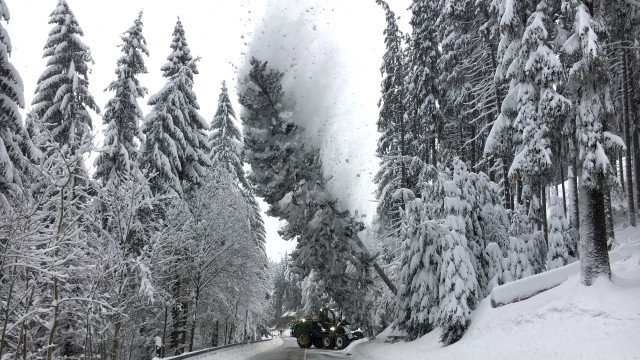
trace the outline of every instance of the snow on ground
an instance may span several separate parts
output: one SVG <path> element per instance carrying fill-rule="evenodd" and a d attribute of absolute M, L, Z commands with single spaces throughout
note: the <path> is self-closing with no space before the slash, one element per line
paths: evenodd
<path fill-rule="evenodd" d="M 353 359 L 377 360 L 410 359 L 630 359 L 640 359 L 640 285 L 640 228 L 627 228 L 616 233 L 619 244 L 611 254 L 612 280 L 599 279 L 590 288 L 580 284 L 578 272 L 569 274 L 566 281 L 554 288 L 522 301 L 492 309 L 490 299 L 485 299 L 474 313 L 470 327 L 463 339 L 447 348 L 439 343 L 439 329 L 434 331 L 413 342 L 384 343 L 388 335 L 400 335 L 388 330 L 373 341 L 358 341 L 342 352 L 351 353 Z"/>
<path fill-rule="evenodd" d="M 194 358 L 194 360 L 243 360 L 281 345 L 283 342 L 282 338 L 278 337 L 274 337 L 273 340 L 257 343 L 245 345 L 241 345 L 217 351 L 214 354 L 204 355 Z"/>

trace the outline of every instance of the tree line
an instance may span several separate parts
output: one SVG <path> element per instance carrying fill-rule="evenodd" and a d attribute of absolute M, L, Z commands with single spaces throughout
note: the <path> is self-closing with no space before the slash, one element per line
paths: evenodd
<path fill-rule="evenodd" d="M 121 57 L 117 60 L 115 78 L 105 90 L 114 94 L 102 111 L 88 90 L 90 68 L 93 63 L 89 47 L 82 42 L 83 32 L 66 0 L 59 0 L 49 19 L 50 29 L 43 54 L 47 62 L 24 122 L 20 110 L 26 106 L 21 78 L 9 59 L 13 46 L 0 21 L 0 264 L 1 357 L 15 359 L 70 358 L 151 359 L 156 342 L 164 345 L 161 356 L 260 337 L 265 331 L 265 299 L 269 296 L 264 224 L 256 198 L 244 175 L 241 137 L 225 83 L 221 88 L 217 110 L 210 124 L 199 115 L 199 106 L 193 85 L 199 59 L 192 57 L 180 19 L 175 26 L 167 63 L 162 68 L 166 83 L 157 93 L 149 97 L 150 113 L 144 115 L 138 103 L 148 92 L 137 77 L 148 72 L 143 59 L 149 55 L 143 31 L 142 12 L 121 36 Z M 91 112 L 101 115 L 105 127 L 103 144 L 96 150 L 92 132 Z M 0 0 L 0 20 L 9 21 L 9 13 L 5 0 Z M 99 151 L 92 174 L 86 160 L 91 151 Z"/>

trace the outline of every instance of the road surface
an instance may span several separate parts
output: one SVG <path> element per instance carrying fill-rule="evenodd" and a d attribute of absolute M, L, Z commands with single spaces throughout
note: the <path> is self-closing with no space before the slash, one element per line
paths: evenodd
<path fill-rule="evenodd" d="M 275 348 L 249 358 L 247 360 L 313 360 L 336 359 L 349 359 L 349 356 L 334 350 L 317 349 L 313 347 L 307 349 L 303 349 L 298 346 L 295 338 L 286 336 L 282 336 L 283 344 Z"/>

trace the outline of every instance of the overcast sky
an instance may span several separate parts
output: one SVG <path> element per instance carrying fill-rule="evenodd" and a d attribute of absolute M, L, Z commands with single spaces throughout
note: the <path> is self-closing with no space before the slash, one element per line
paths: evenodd
<path fill-rule="evenodd" d="M 221 82 L 225 80 L 231 89 L 237 84 L 238 69 L 243 67 L 245 53 L 261 56 L 282 70 L 289 71 L 288 89 L 300 95 L 296 102 L 306 120 L 303 125 L 312 129 L 311 135 L 314 145 L 322 149 L 326 175 L 332 178 L 330 185 L 345 207 L 366 215 L 365 222 L 371 221 L 375 208 L 372 179 L 378 165 L 374 155 L 377 134 L 375 130 L 380 79 L 379 67 L 384 49 L 382 32 L 385 26 L 383 10 L 372 0 L 117 0 L 106 1 L 84 0 L 67 0 L 85 34 L 83 40 L 90 48 L 95 62 L 89 80 L 91 93 L 102 108 L 113 94 L 103 91 L 114 78 L 115 62 L 121 55 L 118 46 L 121 42 L 120 35 L 131 26 L 139 11 L 143 10 L 144 33 L 151 56 L 145 59 L 149 74 L 139 77 L 151 96 L 166 83 L 159 69 L 166 62 L 173 29 L 178 16 L 182 21 L 192 54 L 201 57 L 194 87 L 201 109 L 201 115 L 210 123 L 215 111 Z M 23 78 L 28 111 L 38 78 L 45 68 L 43 48 L 50 30 L 49 16 L 59 0 L 5 0 L 11 14 L 11 21 L 6 27 L 13 45 L 11 60 Z M 290 251 L 295 244 L 283 241 L 277 236 L 278 219 L 265 219 L 268 234 L 267 255 L 277 261 L 284 251 Z M 400 25 L 406 30 L 411 0 L 389 0 L 391 7 L 401 16 Z M 101 116 L 94 114 L 93 121 L 96 132 L 101 132 Z M 147 114 L 146 99 L 140 103 Z M 235 90 L 230 94 L 235 103 Z M 239 115 L 240 109 L 236 102 L 235 109 Z M 334 72 L 334 76 L 326 76 L 327 72 Z M 332 111 L 323 110 L 331 105 Z"/>

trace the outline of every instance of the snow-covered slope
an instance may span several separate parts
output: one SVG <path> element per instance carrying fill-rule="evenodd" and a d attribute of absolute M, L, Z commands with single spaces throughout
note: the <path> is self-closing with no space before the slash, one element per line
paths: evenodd
<path fill-rule="evenodd" d="M 494 308 L 489 298 L 485 299 L 474 313 L 470 327 L 463 339 L 449 347 L 443 347 L 439 341 L 440 331 L 436 330 L 413 342 L 384 343 L 388 335 L 401 335 L 386 331 L 375 340 L 356 343 L 344 351 L 353 354 L 353 359 L 384 360 L 403 359 L 605 359 L 640 359 L 640 228 L 627 228 L 616 233 L 620 245 L 610 254 L 613 280 L 600 279 L 591 287 L 581 286 L 578 271 L 566 271 L 567 279 L 558 286 L 525 300 Z M 512 283 L 520 290 L 540 286 L 540 280 L 534 278 Z"/>

